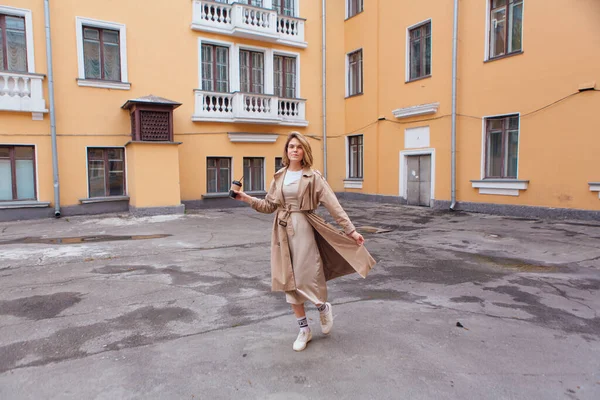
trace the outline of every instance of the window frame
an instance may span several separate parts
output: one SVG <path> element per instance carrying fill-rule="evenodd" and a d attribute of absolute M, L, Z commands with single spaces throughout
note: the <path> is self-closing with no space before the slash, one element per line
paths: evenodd
<path fill-rule="evenodd" d="M 275 171 L 274 171 L 275 173 L 284 167 L 283 161 L 283 157 L 275 157 Z M 278 165 L 278 161 L 279 159 L 280 163 Z"/>
<path fill-rule="evenodd" d="M 505 0 L 508 2 L 504 7 L 506 10 L 506 25 L 507 25 L 504 39 L 505 41 L 505 54 L 491 57 L 492 45 L 491 47 L 492 33 L 492 12 L 501 8 L 492 9 L 492 0 L 486 0 L 486 5 L 485 46 L 484 61 L 492 61 L 503 58 L 521 54 L 524 52 L 524 35 L 523 33 L 525 9 L 524 4 L 526 0 Z M 508 35 L 509 31 L 508 26 L 508 8 L 511 2 L 520 2 L 522 5 L 521 24 L 522 22 L 521 39 L 521 49 L 510 52 L 507 52 L 508 48 Z"/>
<path fill-rule="evenodd" d="M 259 50 L 243 47 L 245 48 L 239 48 L 237 56 L 238 58 L 238 65 L 239 91 L 244 93 L 257 94 L 267 94 L 267 56 L 266 52 Z M 253 87 L 253 54 L 260 54 L 263 58 L 263 64 L 262 73 L 263 79 L 262 88 L 262 92 L 256 92 L 252 91 Z M 249 71 L 248 91 L 243 91 L 241 87 L 242 83 L 241 80 L 242 72 L 241 70 L 242 66 L 241 60 L 242 52 L 247 52 L 249 55 L 248 59 L 249 63 L 248 65 Z"/>
<path fill-rule="evenodd" d="M 345 16 L 346 20 L 347 20 L 363 12 L 364 10 L 364 0 L 346 0 L 345 3 Z M 357 10 L 352 10 L 351 5 L 356 2 L 356 6 Z M 352 11 L 354 11 L 355 12 L 351 14 Z"/>
<path fill-rule="evenodd" d="M 243 183 L 246 189 L 245 190 L 249 192 L 265 192 L 265 159 L 264 157 L 243 157 L 242 163 L 242 167 L 244 175 L 244 181 Z M 260 160 L 260 169 L 262 182 L 262 187 L 257 189 L 253 188 L 252 175 L 252 171 L 257 168 L 252 166 L 252 160 Z M 246 160 L 250 160 L 250 175 L 246 174 L 246 168 L 245 164 Z M 249 178 L 249 184 L 245 183 L 247 178 Z"/>
<path fill-rule="evenodd" d="M 432 77 L 433 73 L 433 26 L 431 18 L 407 27 L 406 32 L 405 78 L 405 83 L 415 81 Z M 428 24 L 430 27 L 431 48 L 430 57 L 430 73 L 421 75 L 415 78 L 411 78 L 411 53 L 412 49 L 411 42 L 412 44 L 411 32 L 417 29 L 424 29 Z M 426 52 L 424 51 L 426 47 L 425 41 L 422 41 L 421 45 L 423 69 L 425 65 L 425 58 Z M 421 37 L 425 39 L 425 36 Z"/>
<path fill-rule="evenodd" d="M 28 9 L 25 9 L 0 5 L 0 14 L 5 15 L 24 18 L 25 22 L 25 39 L 26 43 L 27 65 L 27 71 L 4 71 L 2 66 L 0 70 L 4 72 L 25 73 L 35 73 L 35 63 L 34 54 L 35 56 L 34 45 L 33 25 L 32 16 L 32 11 Z"/>
<path fill-rule="evenodd" d="M 346 136 L 346 180 L 364 180 L 364 134 L 355 134 Z M 357 159 L 353 160 L 352 148 L 352 140 L 356 138 L 360 142 L 355 145 L 360 146 L 356 154 L 356 158 Z M 357 171 L 357 176 L 353 176 L 352 165 L 353 161 L 358 164 Z"/>
<path fill-rule="evenodd" d="M 103 36 L 104 32 L 113 32 L 117 34 L 119 39 L 119 53 L 120 51 L 120 32 L 117 30 L 96 27 L 92 26 L 84 25 L 82 27 L 83 30 L 88 29 L 93 30 L 97 30 L 99 34 L 100 52 L 100 72 L 101 78 L 84 78 L 87 80 L 100 80 L 106 82 L 121 82 L 120 75 L 121 75 L 120 64 L 119 67 L 119 79 L 115 80 L 107 79 L 103 77 L 105 72 L 104 63 L 105 65 L 104 58 L 105 60 L 104 51 L 104 40 Z M 83 34 L 84 44 L 85 49 L 85 33 Z M 85 56 L 84 58 L 84 67 L 85 65 Z"/>
<path fill-rule="evenodd" d="M 233 42 L 231 42 L 216 40 L 200 37 L 198 40 L 198 86 L 203 92 L 202 61 L 203 45 L 210 45 L 229 48 L 229 65 L 228 69 L 229 87 L 229 93 L 239 91 L 239 59 L 236 59 L 237 49 Z"/>
<path fill-rule="evenodd" d="M 299 98 L 299 67 L 298 56 L 289 54 L 279 53 L 273 53 L 273 94 L 281 98 L 291 99 L 295 99 Z M 293 60 L 295 66 L 294 79 L 295 84 L 294 91 L 294 96 L 290 97 L 286 96 L 286 90 L 290 88 L 288 88 L 286 82 L 286 60 Z M 282 77 L 283 75 L 281 90 L 281 96 L 276 91 L 276 66 L 275 57 L 282 57 Z"/>
<path fill-rule="evenodd" d="M 521 118 L 520 113 L 509 113 L 507 114 L 488 116 L 484 117 L 482 121 L 483 129 L 482 154 L 482 164 L 481 173 L 482 179 L 510 180 L 514 180 L 518 179 L 519 173 L 519 162 L 521 138 Z M 489 146 L 489 122 L 493 120 L 503 120 L 502 135 L 502 146 L 501 150 L 503 163 L 502 168 L 502 172 L 500 176 L 493 176 L 488 174 L 489 151 L 488 144 Z M 507 152 L 508 140 L 508 132 L 511 129 L 507 129 L 505 125 L 509 119 L 515 117 L 518 119 L 518 125 L 517 162 L 515 176 L 508 176 L 506 171 L 508 168 L 508 156 Z"/>
<path fill-rule="evenodd" d="M 0 200 L 0 205 L 4 202 L 27 201 L 37 201 L 38 197 L 38 187 L 37 164 L 37 150 L 36 145 L 30 144 L 0 144 L 0 147 L 9 147 L 9 157 L 11 170 L 12 190 L 12 199 L 8 200 Z M 33 154 L 32 153 L 33 169 L 33 176 L 34 196 L 33 198 L 21 199 L 18 198 L 18 191 L 17 186 L 18 186 L 16 174 L 16 163 L 15 148 L 18 147 L 28 147 L 32 148 Z"/>
<path fill-rule="evenodd" d="M 363 50 L 364 49 L 360 48 L 347 53 L 346 56 L 346 98 L 347 98 L 364 94 L 364 55 Z M 356 92 L 352 94 L 351 75 L 350 70 L 352 66 L 350 59 L 354 54 L 360 54 L 360 58 L 359 62 L 358 67 L 360 74 L 358 74 L 359 78 L 359 83 L 360 89 Z"/>
<path fill-rule="evenodd" d="M 127 176 L 126 149 L 122 146 L 86 146 L 86 169 L 87 191 L 87 199 L 111 198 L 122 197 L 128 195 L 127 188 Z M 105 181 L 104 196 L 98 196 L 92 197 L 90 189 L 89 162 L 90 162 L 89 151 L 91 150 L 103 150 L 103 160 L 105 164 L 105 175 L 104 177 Z M 117 195 L 106 194 L 108 193 L 109 176 L 110 172 L 106 166 L 109 166 L 108 157 L 108 149 L 121 149 L 123 152 L 123 194 Z"/>
<path fill-rule="evenodd" d="M 231 68 L 230 49 L 228 46 L 226 46 L 210 43 L 201 43 L 201 58 L 200 63 L 201 67 L 200 73 L 201 77 L 200 86 L 204 92 L 205 91 L 219 93 L 231 93 L 231 79 L 230 72 Z M 218 86 L 217 71 L 218 62 L 217 61 L 217 48 L 226 49 L 227 51 L 227 90 L 223 91 L 217 90 Z M 204 62 L 202 59 L 202 55 L 205 51 L 205 46 L 210 46 L 212 55 L 212 82 L 214 89 L 212 90 L 208 90 L 204 88 L 204 81 L 206 80 L 202 75 L 202 69 Z"/>
<path fill-rule="evenodd" d="M 119 23 L 91 19 L 77 16 L 76 21 L 77 61 L 78 59 L 78 77 L 77 81 L 79 86 L 105 88 L 110 89 L 129 90 L 131 86 L 128 80 L 126 25 Z M 84 27 L 118 31 L 119 35 L 120 69 L 120 81 L 111 81 L 99 79 L 86 79 L 85 74 L 84 51 L 84 46 L 83 31 Z"/>
<path fill-rule="evenodd" d="M 219 180 L 221 167 L 219 165 L 221 160 L 225 159 L 229 161 L 229 169 L 228 167 L 229 175 L 228 182 L 232 182 L 233 170 L 232 172 L 233 161 L 233 157 L 219 156 L 206 156 L 206 194 L 224 194 L 229 192 L 229 184 L 224 192 L 218 191 Z M 208 163 L 209 159 L 215 159 L 217 167 L 216 168 L 216 173 L 215 177 L 216 181 L 216 189 L 217 191 L 213 192 L 209 191 L 209 177 L 208 179 L 209 168 Z"/>
<path fill-rule="evenodd" d="M 292 13 L 291 15 L 287 14 L 285 14 L 285 7 L 284 5 L 286 0 L 279 0 L 280 2 L 279 6 L 276 6 L 274 3 L 275 0 L 272 0 L 272 9 L 276 11 L 279 15 L 291 17 L 297 17 L 298 13 L 297 8 L 298 10 L 298 1 L 296 0 L 291 0 L 292 4 Z"/>

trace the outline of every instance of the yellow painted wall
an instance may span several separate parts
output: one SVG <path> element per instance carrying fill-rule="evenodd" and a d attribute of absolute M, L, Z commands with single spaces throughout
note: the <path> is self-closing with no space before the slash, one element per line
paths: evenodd
<path fill-rule="evenodd" d="M 138 208 L 170 206 L 180 205 L 179 162 L 178 146 L 174 144 L 138 143 L 129 143 L 126 147 L 127 169 L 127 178 L 129 185 L 130 205 Z"/>

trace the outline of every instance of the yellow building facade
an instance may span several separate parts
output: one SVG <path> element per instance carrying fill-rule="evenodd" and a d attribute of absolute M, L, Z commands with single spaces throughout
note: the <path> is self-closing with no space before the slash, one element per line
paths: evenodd
<path fill-rule="evenodd" d="M 599 4 L 596 0 L 578 0 L 577 7 L 550 6 L 542 0 L 485 0 L 457 2 L 456 81 L 453 77 L 454 0 L 358 0 L 313 0 L 194 0 L 165 3 L 156 1 L 0 0 L 0 220 L 122 211 L 138 214 L 181 213 L 186 209 L 238 205 L 226 197 L 231 180 L 243 177 L 244 190 L 263 195 L 280 163 L 285 136 L 295 130 L 310 137 L 316 164 L 341 197 L 517 215 L 600 218 L 600 179 L 598 127 L 600 99 L 596 84 L 600 77 Z M 48 67 L 48 55 L 52 55 L 52 72 Z"/>

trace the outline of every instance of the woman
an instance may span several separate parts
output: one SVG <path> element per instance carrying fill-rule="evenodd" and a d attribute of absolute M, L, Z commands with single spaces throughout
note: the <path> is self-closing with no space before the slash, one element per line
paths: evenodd
<path fill-rule="evenodd" d="M 307 300 L 316 305 L 319 311 L 322 332 L 328 335 L 333 325 L 332 305 L 327 301 L 327 288 L 326 281 L 341 276 L 356 272 L 365 277 L 375 262 L 363 245 L 365 239 L 356 230 L 330 187 L 320 173 L 312 169 L 313 159 L 310 145 L 304 136 L 293 131 L 288 137 L 285 146 L 283 157 L 284 168 L 276 172 L 268 193 L 264 199 L 254 198 L 241 191 L 236 192 L 236 199 L 248 203 L 256 210 L 263 213 L 272 213 L 277 211 L 272 232 L 271 255 L 272 291 L 285 291 L 286 301 L 290 303 L 301 329 L 292 347 L 296 351 L 302 351 L 313 337 L 307 322 L 304 305 Z M 324 221 L 321 217 L 314 213 L 319 204 L 323 204 L 335 220 L 344 230 L 345 236 Z"/>

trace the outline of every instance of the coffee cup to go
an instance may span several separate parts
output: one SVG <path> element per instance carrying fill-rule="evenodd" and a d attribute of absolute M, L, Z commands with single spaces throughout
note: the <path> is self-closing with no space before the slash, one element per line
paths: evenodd
<path fill-rule="evenodd" d="M 242 187 L 242 185 L 241 181 L 233 180 L 231 185 L 229 193 L 229 197 L 230 197 L 234 199 L 236 198 L 236 193 L 233 191 L 240 191 Z"/>

